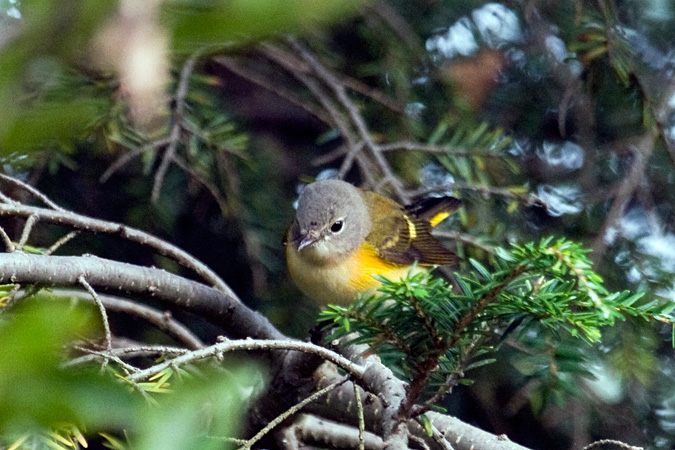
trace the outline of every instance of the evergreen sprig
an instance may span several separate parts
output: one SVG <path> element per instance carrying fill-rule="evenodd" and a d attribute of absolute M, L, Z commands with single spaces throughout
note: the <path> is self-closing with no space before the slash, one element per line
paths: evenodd
<path fill-rule="evenodd" d="M 414 383 L 423 383 L 435 386 L 435 395 L 446 393 L 463 377 L 465 370 L 491 362 L 490 353 L 508 335 L 515 334 L 515 340 L 535 338 L 541 345 L 526 344 L 529 351 L 539 348 L 542 353 L 538 364 L 546 371 L 546 364 L 556 364 L 556 370 L 588 376 L 590 372 L 584 366 L 586 348 L 578 342 L 594 343 L 600 341 L 602 328 L 629 317 L 672 324 L 674 303 L 640 302 L 642 295 L 628 292 L 609 292 L 587 257 L 588 251 L 579 244 L 565 239 L 546 238 L 541 241 L 497 250 L 493 269 L 488 269 L 477 261 L 469 260 L 473 269 L 464 274 L 456 274 L 455 289 L 446 281 L 425 272 L 412 274 L 402 281 L 392 281 L 382 278 L 382 285 L 376 294 L 363 295 L 349 307 L 330 306 L 322 315 L 323 320 L 330 320 L 334 325 L 329 336 L 331 340 L 349 335 L 348 343 L 366 343 L 402 378 Z M 552 341 L 567 342 L 570 338 L 577 341 L 577 345 L 550 345 Z M 537 328 L 537 333 L 512 333 Z"/>

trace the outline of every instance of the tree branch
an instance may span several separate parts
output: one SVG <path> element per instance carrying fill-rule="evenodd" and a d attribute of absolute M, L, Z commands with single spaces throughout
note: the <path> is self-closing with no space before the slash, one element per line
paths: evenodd
<path fill-rule="evenodd" d="M 186 104 L 186 98 L 188 91 L 190 77 L 193 72 L 198 58 L 203 54 L 203 48 L 192 54 L 183 65 L 180 76 L 177 89 L 174 100 L 175 104 L 175 109 L 173 115 L 173 125 L 169 139 L 169 143 L 158 168 L 155 175 L 151 196 L 151 201 L 155 204 L 158 200 L 165 175 L 172 160 L 177 150 L 181 134 L 183 123 L 183 117 Z"/>
<path fill-rule="evenodd" d="M 180 264 L 192 270 L 197 274 L 230 297 L 238 301 L 238 297 L 223 280 L 204 264 L 188 253 L 169 243 L 143 231 L 117 223 L 92 218 L 61 209 L 54 210 L 24 205 L 18 202 L 6 203 L 0 203 L 0 216 L 21 216 L 26 217 L 35 216 L 39 221 L 71 226 L 75 228 L 91 232 L 115 235 L 133 242 L 150 247 L 162 255 L 172 258 Z"/>
<path fill-rule="evenodd" d="M 306 352 L 316 355 L 339 366 L 353 376 L 360 378 L 364 377 L 365 372 L 361 366 L 353 363 L 342 356 L 323 347 L 308 343 L 288 339 L 276 340 L 263 340 L 247 339 L 234 341 L 229 340 L 200 349 L 151 367 L 132 376 L 132 381 L 139 381 L 150 377 L 173 365 L 180 365 L 229 352 L 239 351 L 270 350 L 292 350 Z"/>
<path fill-rule="evenodd" d="M 41 284 L 56 286 L 71 286 L 77 284 L 78 277 L 83 275 L 92 287 L 109 291 L 149 297 L 195 313 L 212 323 L 226 330 L 234 336 L 249 336 L 265 339 L 285 339 L 284 335 L 274 328 L 265 317 L 245 307 L 236 298 L 216 289 L 159 269 L 139 266 L 105 259 L 94 256 L 53 256 L 6 253 L 0 255 L 0 283 Z"/>
<path fill-rule="evenodd" d="M 203 348 L 204 344 L 193 332 L 184 325 L 173 318 L 169 311 L 161 311 L 140 303 L 119 297 L 99 293 L 98 295 L 103 305 L 110 311 L 119 312 L 138 317 L 150 323 L 171 337 L 184 345 L 189 349 L 193 350 Z M 91 295 L 80 290 L 55 288 L 50 290 L 55 297 L 62 297 L 93 302 Z"/>

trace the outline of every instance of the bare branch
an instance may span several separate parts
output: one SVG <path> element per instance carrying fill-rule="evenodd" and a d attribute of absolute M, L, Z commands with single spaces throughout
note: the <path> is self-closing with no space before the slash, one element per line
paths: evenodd
<path fill-rule="evenodd" d="M 52 209 L 59 211 L 64 209 L 58 205 L 51 200 L 45 195 L 36 189 L 32 186 L 18 179 L 4 174 L 0 174 L 0 179 L 1 179 L 28 192 L 41 201 L 47 206 Z"/>
<path fill-rule="evenodd" d="M 143 145 L 128 152 L 123 154 L 109 166 L 101 176 L 99 180 L 101 183 L 105 183 L 113 174 L 136 157 L 141 155 L 147 151 L 151 151 L 167 145 L 171 142 L 171 138 L 167 138 L 159 139 Z"/>
<path fill-rule="evenodd" d="M 430 187 L 426 187 L 415 190 L 408 191 L 409 195 L 415 197 L 431 193 L 442 193 L 454 190 L 472 192 L 488 197 L 496 196 L 508 199 L 513 199 L 528 205 L 534 205 L 546 207 L 546 204 L 540 199 L 534 195 L 530 194 L 522 194 L 518 192 L 514 192 L 513 189 L 488 186 L 469 185 L 461 183 L 447 183 L 449 184 L 438 185 Z"/>
<path fill-rule="evenodd" d="M 330 97 L 318 83 L 297 67 L 292 64 L 284 57 L 279 48 L 270 44 L 263 44 L 262 49 L 263 54 L 278 64 L 306 86 L 328 113 L 331 119 L 331 125 L 338 128 L 342 136 L 352 148 L 357 142 L 348 124 L 337 106 L 335 105 Z"/>
<path fill-rule="evenodd" d="M 374 142 L 364 119 L 356 106 L 349 97 L 343 84 L 328 70 L 318 61 L 318 59 L 296 40 L 292 39 L 289 41 L 293 47 L 319 78 L 328 85 L 347 112 L 358 133 L 360 140 L 362 140 L 377 164 L 383 175 L 383 181 L 391 186 L 399 199 L 407 203 L 409 199 L 403 190 L 399 180 L 394 175 L 389 164 L 383 156 L 379 148 Z"/>
<path fill-rule="evenodd" d="M 338 73 L 331 73 L 337 80 L 345 86 L 371 99 L 394 112 L 401 113 L 405 113 L 405 106 L 378 90 L 371 87 L 357 79 Z M 294 70 L 309 75 L 312 71 L 311 67 L 304 61 L 291 52 L 279 47 L 274 47 L 274 51 L 276 55 L 276 59 L 283 59 L 287 65 L 294 67 Z"/>
<path fill-rule="evenodd" d="M 633 446 L 624 442 L 615 440 L 607 439 L 596 441 L 584 447 L 582 450 L 590 450 L 609 445 L 613 446 L 621 450 L 644 450 L 644 447 Z"/>
<path fill-rule="evenodd" d="M 265 339 L 285 339 L 284 335 L 274 328 L 265 317 L 245 307 L 235 298 L 224 292 L 159 269 L 139 266 L 105 259 L 93 256 L 54 256 L 11 253 L 0 254 L 0 283 L 43 284 L 59 286 L 70 286 L 78 284 L 78 277 L 83 275 L 93 288 L 146 296 L 191 311 L 225 330 L 233 336 L 250 336 Z"/>
<path fill-rule="evenodd" d="M 445 439 L 450 442 L 455 450 L 528 450 L 527 448 L 513 442 L 503 435 L 498 436 L 484 431 L 478 428 L 472 426 L 454 417 L 431 411 L 426 413 L 427 416 Z"/>
<path fill-rule="evenodd" d="M 359 450 L 365 450 L 365 423 L 363 407 L 362 401 L 360 393 L 360 389 L 358 385 L 354 384 L 354 393 L 357 407 L 358 415 L 358 428 L 359 432 L 358 436 L 359 442 Z"/>
<path fill-rule="evenodd" d="M 68 233 L 64 236 L 59 239 L 42 254 L 48 255 L 52 254 L 61 247 L 71 240 L 79 235 L 81 231 L 77 230 L 76 231 L 72 231 Z"/>
<path fill-rule="evenodd" d="M 0 216 L 20 216 L 29 217 L 33 215 L 37 216 L 40 221 L 71 226 L 86 231 L 116 235 L 133 242 L 148 246 L 162 255 L 172 258 L 180 264 L 192 270 L 225 294 L 238 300 L 236 295 L 227 284 L 204 264 L 186 252 L 171 244 L 147 233 L 121 224 L 92 218 L 62 209 L 54 210 L 24 205 L 19 203 L 0 204 Z"/>
<path fill-rule="evenodd" d="M 114 357 L 120 360 L 142 357 L 153 357 L 161 355 L 183 354 L 189 352 L 189 350 L 175 347 L 159 346 L 141 346 L 114 348 L 104 354 L 100 352 L 91 349 L 80 347 L 76 348 L 87 354 L 63 363 L 63 367 L 72 367 L 88 363 L 107 356 Z M 140 371 L 142 369 L 134 368 L 131 373 Z"/>
<path fill-rule="evenodd" d="M 215 62 L 224 66 L 229 70 L 242 77 L 274 93 L 280 97 L 301 108 L 325 123 L 331 124 L 330 118 L 319 108 L 309 102 L 302 99 L 291 90 L 284 87 L 285 86 L 275 84 L 270 80 L 265 79 L 258 71 L 248 69 L 237 63 L 233 58 L 224 56 L 219 56 L 214 58 Z"/>
<path fill-rule="evenodd" d="M 21 251 L 26 243 L 29 237 L 31 232 L 34 225 L 38 220 L 38 216 L 34 215 L 30 215 L 27 219 L 24 225 L 20 239 L 16 247 L 17 250 Z"/>
<path fill-rule="evenodd" d="M 223 197 L 214 183 L 204 177 L 191 167 L 189 165 L 184 159 L 177 155 L 174 155 L 172 161 L 180 168 L 188 174 L 195 180 L 206 188 L 214 199 L 218 205 L 222 215 L 227 216 L 228 208 L 226 201 Z"/>
<path fill-rule="evenodd" d="M 425 51 L 419 37 L 407 21 L 389 4 L 385 2 L 376 2 L 370 9 L 398 35 L 399 39 L 407 46 L 412 54 L 417 55 L 423 55 Z"/>
<path fill-rule="evenodd" d="M 170 141 L 157 170 L 155 174 L 151 197 L 151 201 L 155 203 L 158 201 L 163 181 L 169 166 L 176 152 L 181 135 L 183 118 L 185 108 L 190 76 L 193 72 L 197 61 L 203 53 L 204 49 L 200 49 L 192 54 L 187 60 L 183 66 L 174 100 L 176 106 L 173 115 L 173 124 L 171 133 L 169 139 Z"/>
<path fill-rule="evenodd" d="M 147 321 L 171 337 L 182 343 L 189 349 L 199 349 L 204 347 L 204 343 L 189 329 L 184 325 L 174 319 L 169 311 L 161 311 L 146 305 L 119 297 L 99 293 L 98 297 L 107 310 L 125 313 L 142 319 Z M 61 289 L 57 288 L 50 291 L 56 296 L 79 299 L 89 301 L 93 300 L 91 296 L 79 290 L 73 289 Z"/>
<path fill-rule="evenodd" d="M 449 155 L 455 156 L 470 157 L 497 158 L 504 158 L 504 155 L 496 153 L 481 151 L 473 151 L 471 150 L 458 148 L 450 145 L 436 145 L 406 141 L 403 141 L 380 145 L 379 148 L 381 152 L 402 150 L 409 151 L 419 151 L 427 153 Z"/>
<path fill-rule="evenodd" d="M 254 436 L 238 448 L 241 450 L 249 450 L 257 442 L 274 428 L 282 422 L 295 414 L 308 404 L 315 401 L 329 392 L 335 389 L 340 385 L 344 383 L 344 382 L 337 382 L 325 387 L 314 393 L 295 405 L 294 405 L 271 421 Z"/>
<path fill-rule="evenodd" d="M 89 293 L 93 299 L 98 308 L 101 315 L 102 320 L 105 334 L 106 346 L 106 352 L 110 352 L 112 348 L 112 336 L 107 315 L 106 310 L 99 297 L 95 290 L 92 287 L 85 279 L 84 275 L 80 275 L 77 280 L 79 284 L 83 286 Z M 105 359 L 101 368 L 102 372 L 108 364 L 108 359 Z"/>
<path fill-rule="evenodd" d="M 406 448 L 408 432 L 407 421 L 408 417 L 400 414 L 403 403 L 406 398 L 406 389 L 403 383 L 394 376 L 390 369 L 380 363 L 370 362 L 367 367 L 363 379 L 364 385 L 370 392 L 377 392 L 382 399 L 383 408 L 381 418 L 382 433 L 386 448 Z"/>
<path fill-rule="evenodd" d="M 9 253 L 16 251 L 16 248 L 11 240 L 11 239 L 4 229 L 4 228 L 0 227 L 0 236 L 4 242 L 6 251 Z"/>
<path fill-rule="evenodd" d="M 606 239 L 607 233 L 610 228 L 616 226 L 617 221 L 622 217 L 626 207 L 643 179 L 647 164 L 653 150 L 653 145 L 655 137 L 651 132 L 642 137 L 637 145 L 630 147 L 634 159 L 628 175 L 619 181 L 619 187 L 616 193 L 614 200 L 603 225 L 592 247 L 593 251 L 591 256 L 597 268 L 600 263 L 608 245 Z"/>
<path fill-rule="evenodd" d="M 132 380 L 137 381 L 148 378 L 173 365 L 182 365 L 206 358 L 220 355 L 227 352 L 261 350 L 292 350 L 310 353 L 318 356 L 339 366 L 355 377 L 362 378 L 365 372 L 363 368 L 344 357 L 328 349 L 312 344 L 288 339 L 280 340 L 263 340 L 248 339 L 242 340 L 221 342 L 172 359 L 144 370 L 132 376 Z"/>
<path fill-rule="evenodd" d="M 338 172 L 338 177 L 342 179 L 345 177 L 352 166 L 354 159 L 358 157 L 364 147 L 364 143 L 360 143 L 355 145 L 350 148 L 342 162 L 342 163 Z"/>
<path fill-rule="evenodd" d="M 140 369 L 126 362 L 116 355 L 113 349 L 107 349 L 103 351 L 87 348 L 81 347 L 77 347 L 77 349 L 93 357 L 103 359 L 101 371 L 103 371 L 108 363 L 112 361 L 119 365 L 122 369 L 126 371 L 127 375 L 138 372 Z"/>
<path fill-rule="evenodd" d="M 307 444 L 320 447 L 345 448 L 357 448 L 360 442 L 359 431 L 355 428 L 312 415 L 308 414 L 300 414 L 298 420 L 294 423 L 293 428 L 298 439 Z M 384 446 L 382 439 L 375 434 L 368 432 L 364 432 L 364 445 L 366 450 L 381 450 Z"/>

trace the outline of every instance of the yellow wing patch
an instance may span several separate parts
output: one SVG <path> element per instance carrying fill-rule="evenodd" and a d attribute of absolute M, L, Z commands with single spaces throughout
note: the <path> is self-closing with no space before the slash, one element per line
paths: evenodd
<path fill-rule="evenodd" d="M 408 227 L 409 235 L 410 239 L 415 239 L 417 236 L 417 230 L 415 225 L 413 221 L 409 220 L 411 219 L 406 215 L 404 215 L 404 217 L 407 223 Z"/>
<path fill-rule="evenodd" d="M 450 212 L 449 212 L 444 211 L 437 214 L 430 219 L 429 218 L 429 223 L 430 223 L 432 227 L 434 227 L 443 221 L 451 215 Z"/>

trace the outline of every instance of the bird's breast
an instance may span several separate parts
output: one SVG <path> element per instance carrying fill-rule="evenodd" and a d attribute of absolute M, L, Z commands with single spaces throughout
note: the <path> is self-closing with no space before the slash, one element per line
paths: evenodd
<path fill-rule="evenodd" d="M 375 289 L 381 284 L 373 275 L 381 275 L 388 279 L 395 280 L 401 279 L 407 275 L 411 266 L 398 264 L 387 261 L 379 257 L 376 251 L 371 245 L 367 243 L 345 258 L 317 264 L 297 251 L 292 245 L 287 246 L 287 260 L 290 273 L 295 282 L 306 295 L 322 303 L 346 304 L 355 299 L 359 294 L 371 289 Z"/>

